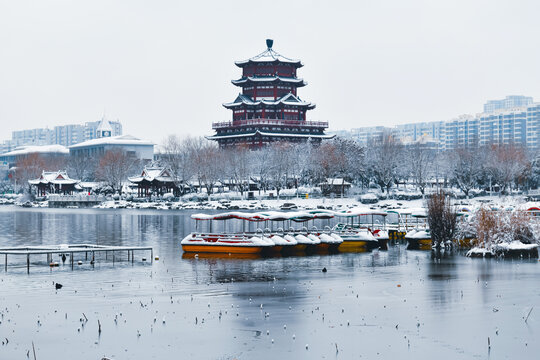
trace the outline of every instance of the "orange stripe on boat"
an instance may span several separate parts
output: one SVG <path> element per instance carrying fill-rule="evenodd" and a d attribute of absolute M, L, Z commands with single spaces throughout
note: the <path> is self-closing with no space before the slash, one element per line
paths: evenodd
<path fill-rule="evenodd" d="M 183 250 L 186 252 L 193 252 L 224 253 L 250 254 L 260 253 L 264 248 L 260 246 L 231 246 L 209 245 L 182 245 Z"/>

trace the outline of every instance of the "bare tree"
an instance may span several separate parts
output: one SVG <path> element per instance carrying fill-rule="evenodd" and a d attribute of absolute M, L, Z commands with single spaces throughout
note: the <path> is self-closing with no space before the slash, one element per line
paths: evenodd
<path fill-rule="evenodd" d="M 250 164 L 251 160 L 249 147 L 239 146 L 234 148 L 225 150 L 223 152 L 224 160 L 227 166 L 226 172 L 228 173 L 231 179 L 231 183 L 233 183 L 237 190 L 243 195 L 245 191 L 249 190 L 250 174 L 251 168 Z"/>
<path fill-rule="evenodd" d="M 452 241 L 456 230 L 457 214 L 451 203 L 448 195 L 444 191 L 440 190 L 431 195 L 427 201 L 428 215 L 428 220 L 431 238 L 434 245 L 438 248 L 447 241 Z"/>
<path fill-rule="evenodd" d="M 316 153 L 316 149 L 311 141 L 312 140 L 297 144 L 293 148 L 294 156 L 296 160 L 296 165 L 293 169 L 294 174 L 299 179 L 300 184 L 309 185 L 313 184 L 315 173 L 315 164 L 316 162 L 314 158 Z"/>
<path fill-rule="evenodd" d="M 327 178 L 335 176 L 346 166 L 346 160 L 343 155 L 339 150 L 335 143 L 329 141 L 321 144 L 314 152 L 314 160 L 316 179 L 318 182 L 325 181 Z"/>
<path fill-rule="evenodd" d="M 92 180 L 94 176 L 95 172 L 96 163 L 95 158 L 87 156 L 81 155 L 71 155 L 67 163 L 67 170 L 74 178 L 79 180 L 84 181 Z"/>
<path fill-rule="evenodd" d="M 458 188 L 468 197 L 471 190 L 476 187 L 482 173 L 483 165 L 477 149 L 461 148 L 455 150 L 453 158 L 453 177 Z"/>
<path fill-rule="evenodd" d="M 122 184 L 127 178 L 131 171 L 139 166 L 139 161 L 133 156 L 128 155 L 127 153 L 121 150 L 107 150 L 99 160 L 96 170 L 96 178 L 102 181 L 111 187 L 115 192 L 122 193 Z"/>
<path fill-rule="evenodd" d="M 523 148 L 513 144 L 493 146 L 490 149 L 489 169 L 494 178 L 501 186 L 501 192 L 503 193 L 511 188 L 513 182 L 517 181 L 518 178 L 524 175 L 529 166 L 529 164 L 525 152 Z"/>
<path fill-rule="evenodd" d="M 291 150 L 293 145 L 286 142 L 276 142 L 272 144 L 270 159 L 269 174 L 272 180 L 272 184 L 276 190 L 279 199 L 279 193 L 282 189 L 287 188 L 290 175 L 294 166 L 294 158 L 293 153 Z"/>
<path fill-rule="evenodd" d="M 187 184 L 192 175 L 193 169 L 193 164 L 190 144 L 196 142 L 190 138 L 181 139 L 175 135 L 170 135 L 165 141 L 163 145 L 163 152 L 164 150 L 163 159 L 164 165 L 170 169 L 172 177 L 177 188 L 179 189 L 180 195 L 183 195 Z"/>
<path fill-rule="evenodd" d="M 252 169 L 251 172 L 258 178 L 259 184 L 259 196 L 261 189 L 266 192 L 269 188 L 270 176 L 270 169 L 272 154 L 272 150 L 268 145 L 256 151 L 251 151 L 251 165 Z"/>
<path fill-rule="evenodd" d="M 23 190 L 29 193 L 31 192 L 31 187 L 28 181 L 37 178 L 41 175 L 42 171 L 46 170 L 46 164 L 45 160 L 41 155 L 34 153 L 35 154 L 30 154 L 25 157 L 17 162 L 15 169 L 14 174 L 12 178 Z"/>
<path fill-rule="evenodd" d="M 368 155 L 369 169 L 374 182 L 379 185 L 382 191 L 386 190 L 388 193 L 398 176 L 398 172 L 401 156 L 402 146 L 400 142 L 395 139 L 393 135 L 389 133 L 385 133 L 380 140 L 371 142 Z"/>
<path fill-rule="evenodd" d="M 423 196 L 425 193 L 425 189 L 428 184 L 429 176 L 430 176 L 434 158 L 434 151 L 430 149 L 425 144 L 417 143 L 410 146 L 408 150 L 409 158 L 410 169 L 412 177 L 416 186 L 420 191 Z"/>
<path fill-rule="evenodd" d="M 198 180 L 199 186 L 204 186 L 208 195 L 211 195 L 215 186 L 219 180 L 223 178 L 224 172 L 223 153 L 214 142 L 211 142 L 201 137 L 192 139 L 191 139 L 187 145 L 189 148 L 189 154 L 191 161 L 191 167 L 196 175 Z"/>

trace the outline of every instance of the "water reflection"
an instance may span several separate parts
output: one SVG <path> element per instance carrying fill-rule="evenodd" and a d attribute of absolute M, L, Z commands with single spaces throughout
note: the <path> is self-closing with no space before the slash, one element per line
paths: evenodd
<path fill-rule="evenodd" d="M 179 241 L 194 228 L 189 212 L 148 210 L 102 210 L 22 209 L 0 206 L 0 246 L 75 243 L 119 245 L 150 245 L 161 259 L 151 264 L 138 259 L 132 264 L 122 257 L 114 264 L 100 260 L 93 268 L 86 262 L 73 271 L 67 266 L 51 269 L 47 266 L 37 267 L 27 276 L 23 267 L 0 273 L 2 313 L 12 321 L 1 321 L 0 333 L 10 334 L 10 343 L 16 346 L 2 348 L 2 358 L 24 358 L 30 341 L 36 341 L 40 357 L 51 358 L 58 355 L 59 339 L 65 339 L 61 349 L 65 356 L 77 358 L 101 358 L 104 354 L 130 358 L 175 358 L 180 353 L 194 359 L 243 358 L 247 359 L 302 358 L 336 358 L 335 343 L 339 344 L 339 358 L 423 358 L 437 356 L 445 358 L 486 357 L 485 339 L 490 336 L 499 357 L 533 358 L 540 348 L 535 331 L 538 321 L 533 312 L 526 328 L 521 313 L 533 306 L 540 307 L 537 287 L 539 262 L 469 259 L 456 252 L 409 251 L 404 244 L 393 245 L 386 251 L 263 257 L 244 255 L 182 253 Z M 92 317 L 86 329 L 79 332 L 81 312 Z M 95 321 L 98 317 L 104 325 L 104 335 L 98 338 Z M 52 285 L 53 280 L 65 285 L 59 292 Z M 120 312 L 127 323 L 113 321 Z M 47 325 L 36 327 L 37 316 Z"/>

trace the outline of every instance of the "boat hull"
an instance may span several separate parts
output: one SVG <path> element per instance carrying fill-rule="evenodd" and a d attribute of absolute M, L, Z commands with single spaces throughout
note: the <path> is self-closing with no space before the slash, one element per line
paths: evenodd
<path fill-rule="evenodd" d="M 261 246 L 239 246 L 217 245 L 190 245 L 186 244 L 181 246 L 184 252 L 189 252 L 200 253 L 198 252 L 207 253 L 223 253 L 246 254 L 257 254 L 262 252 L 265 247 Z"/>
<path fill-rule="evenodd" d="M 339 251 L 355 251 L 361 249 L 367 250 L 369 248 L 368 241 L 358 240 L 359 241 L 348 240 L 344 240 L 339 246 Z"/>
<path fill-rule="evenodd" d="M 432 246 L 432 242 L 431 238 L 420 239 L 412 238 L 405 238 L 408 243 L 407 249 L 420 250 L 431 250 Z"/>
<path fill-rule="evenodd" d="M 388 239 L 380 238 L 376 240 L 378 240 L 379 248 L 382 250 L 388 250 Z"/>
<path fill-rule="evenodd" d="M 290 254 L 292 254 L 305 253 L 307 246 L 307 244 L 298 244 L 291 246 L 287 246 L 283 248 L 283 253 Z"/>

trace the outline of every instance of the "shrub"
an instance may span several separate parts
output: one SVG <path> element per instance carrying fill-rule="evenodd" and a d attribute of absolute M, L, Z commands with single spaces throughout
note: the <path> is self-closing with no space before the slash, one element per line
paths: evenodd
<path fill-rule="evenodd" d="M 453 240 L 456 227 L 457 218 L 457 214 L 450 201 L 449 196 L 442 190 L 430 195 L 427 201 L 428 215 L 428 220 L 432 242 L 438 248 L 445 242 Z"/>

